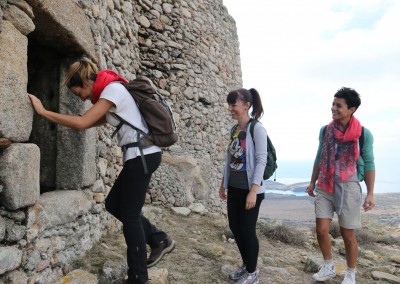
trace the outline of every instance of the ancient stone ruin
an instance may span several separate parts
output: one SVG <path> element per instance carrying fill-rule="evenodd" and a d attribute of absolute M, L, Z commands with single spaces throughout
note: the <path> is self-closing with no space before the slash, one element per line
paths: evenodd
<path fill-rule="evenodd" d="M 231 125 L 226 109 L 225 98 L 228 91 L 241 86 L 239 47 L 235 24 L 220 0 L 0 0 L 0 283 L 51 283 L 70 270 L 72 261 L 92 247 L 105 232 L 120 229 L 120 224 L 105 211 L 103 201 L 121 169 L 121 151 L 110 137 L 111 128 L 104 126 L 81 132 L 58 126 L 35 115 L 26 93 L 32 93 L 39 97 L 48 109 L 67 114 L 80 114 L 90 107 L 90 103 L 83 103 L 59 84 L 69 63 L 84 55 L 97 62 L 100 69 L 113 69 L 128 79 L 144 74 L 153 80 L 172 106 L 178 125 L 180 141 L 164 151 L 162 165 L 154 175 L 146 202 L 166 206 L 187 206 L 194 202 L 201 202 L 211 210 L 218 210 L 220 205 L 217 195 L 220 182 L 226 138 Z"/>

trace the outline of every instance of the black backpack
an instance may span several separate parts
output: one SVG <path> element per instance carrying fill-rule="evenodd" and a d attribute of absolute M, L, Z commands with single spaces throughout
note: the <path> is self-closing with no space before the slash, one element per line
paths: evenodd
<path fill-rule="evenodd" d="M 167 103 L 164 97 L 159 93 L 157 89 L 149 78 L 143 76 L 135 79 L 124 85 L 135 101 L 142 115 L 146 122 L 149 129 L 149 133 L 146 133 L 128 122 L 113 112 L 112 115 L 120 121 L 116 129 L 111 136 L 112 138 L 125 123 L 137 131 L 137 142 L 130 143 L 122 146 L 123 150 L 132 147 L 139 147 L 146 175 L 147 173 L 147 168 L 142 149 L 154 145 L 161 147 L 167 147 L 172 145 L 179 140 L 176 131 L 176 126 L 170 106 Z"/>
<path fill-rule="evenodd" d="M 268 150 L 267 158 L 267 162 L 264 171 L 263 180 L 268 180 L 274 173 L 278 167 L 276 160 L 277 161 L 276 151 L 270 139 L 269 135 L 267 135 L 267 152 Z M 254 141 L 254 130 L 255 124 L 259 121 L 251 119 L 250 124 L 250 133 L 253 140 L 253 143 L 255 146 Z M 276 181 L 276 178 L 273 180 Z"/>

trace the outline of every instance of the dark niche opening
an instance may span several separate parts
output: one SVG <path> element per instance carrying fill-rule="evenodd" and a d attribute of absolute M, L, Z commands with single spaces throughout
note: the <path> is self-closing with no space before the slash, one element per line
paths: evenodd
<path fill-rule="evenodd" d="M 60 74 L 62 56 L 54 49 L 48 46 L 43 46 L 31 36 L 28 39 L 28 92 L 37 96 L 42 102 L 45 108 L 59 113 Z M 41 153 L 40 168 L 40 177 L 41 193 L 52 190 L 56 188 L 56 170 L 57 148 L 57 125 L 35 114 L 33 122 L 33 129 L 30 137 L 30 141 L 38 145 Z"/>
<path fill-rule="evenodd" d="M 95 130 L 81 131 L 74 130 L 53 123 L 35 114 L 30 142 L 37 144 L 40 149 L 40 179 L 41 193 L 62 189 L 79 189 L 93 184 L 96 177 L 95 152 Z M 34 32 L 28 36 L 28 92 L 37 96 L 42 102 L 46 109 L 65 114 L 80 114 L 84 112 L 88 105 L 80 101 L 77 97 L 72 95 L 67 88 L 61 85 L 61 81 L 68 66 L 79 56 L 67 47 L 60 51 L 59 42 L 52 47 L 51 40 L 41 41 L 39 36 Z"/>

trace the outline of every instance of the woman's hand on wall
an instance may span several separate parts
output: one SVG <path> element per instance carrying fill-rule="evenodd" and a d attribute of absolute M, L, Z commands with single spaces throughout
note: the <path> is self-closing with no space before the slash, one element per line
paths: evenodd
<path fill-rule="evenodd" d="M 31 101 L 32 105 L 34 108 L 37 114 L 41 115 L 41 117 L 46 110 L 43 106 L 42 102 L 35 96 L 31 94 L 28 93 L 28 95 Z"/>

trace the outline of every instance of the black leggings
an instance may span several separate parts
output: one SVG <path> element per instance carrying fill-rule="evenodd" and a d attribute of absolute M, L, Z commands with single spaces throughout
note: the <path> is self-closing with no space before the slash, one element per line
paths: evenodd
<path fill-rule="evenodd" d="M 259 250 L 259 244 L 256 232 L 256 225 L 261 203 L 264 198 L 264 194 L 257 194 L 256 204 L 254 208 L 247 210 L 245 208 L 246 204 L 246 200 L 249 190 L 236 188 L 229 186 L 228 187 L 227 214 L 228 213 L 229 226 L 235 238 L 243 262 L 246 266 L 246 268 L 249 273 L 253 273 L 256 269 Z"/>
<path fill-rule="evenodd" d="M 140 156 L 125 162 L 124 166 L 115 183 L 108 195 L 106 199 L 105 204 L 107 211 L 123 223 L 123 232 L 127 246 L 128 278 L 131 283 L 136 283 L 141 284 L 148 281 L 146 244 L 144 229 L 142 223 L 142 216 L 141 212 L 145 201 L 145 197 L 152 174 L 158 167 L 161 161 L 161 152 L 145 155 L 148 171 L 148 175 L 145 174 L 141 158 Z"/>

